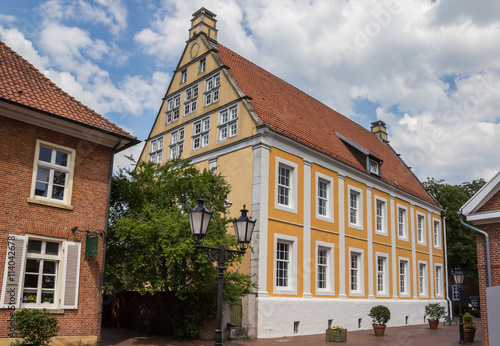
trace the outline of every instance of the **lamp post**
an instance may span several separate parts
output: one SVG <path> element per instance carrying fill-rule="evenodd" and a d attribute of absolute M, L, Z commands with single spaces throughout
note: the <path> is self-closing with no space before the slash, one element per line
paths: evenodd
<path fill-rule="evenodd" d="M 460 340 L 459 344 L 465 344 L 464 335 L 464 328 L 462 310 L 461 305 L 462 285 L 464 280 L 465 274 L 462 270 L 461 268 L 455 268 L 453 275 L 455 283 L 460 286 L 459 293 L 459 320 Z"/>
<path fill-rule="evenodd" d="M 230 263 L 239 257 L 244 255 L 246 250 L 245 246 L 249 244 L 251 239 L 256 220 L 251 220 L 247 215 L 248 210 L 244 206 L 241 212 L 241 216 L 233 222 L 235 232 L 238 244 L 240 244 L 240 250 L 225 249 L 222 243 L 217 247 L 202 246 L 201 243 L 207 232 L 208 225 L 211 219 L 212 213 L 205 207 L 203 198 L 200 198 L 196 207 L 189 212 L 190 227 L 193 236 L 197 237 L 196 247 L 205 252 L 212 261 L 217 261 L 218 277 L 217 314 L 215 345 L 222 345 L 222 312 L 223 290 L 223 280 L 226 263 Z"/>

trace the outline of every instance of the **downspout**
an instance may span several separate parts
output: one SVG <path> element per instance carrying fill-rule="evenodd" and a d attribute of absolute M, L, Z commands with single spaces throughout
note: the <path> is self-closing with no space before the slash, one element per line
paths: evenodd
<path fill-rule="evenodd" d="M 451 306 L 451 301 L 449 296 L 448 285 L 448 271 L 447 250 L 447 240 L 446 235 L 447 237 L 446 220 L 446 211 L 445 211 L 441 213 L 443 224 L 443 236 L 444 240 L 443 244 L 444 250 L 444 257 L 445 269 L 444 273 L 446 273 L 446 275 L 444 275 L 445 279 L 445 287 L 446 297 L 448 308 L 448 316 L 452 316 L 451 311 L 452 311 Z"/>
<path fill-rule="evenodd" d="M 456 212 L 459 214 L 461 224 L 466 227 L 473 230 L 478 233 L 484 236 L 485 238 L 486 255 L 487 271 L 487 287 L 491 287 L 491 268 L 490 255 L 489 236 L 487 233 L 479 229 L 468 224 L 463 221 L 463 215 L 461 211 Z"/>
<path fill-rule="evenodd" d="M 104 281 L 105 273 L 105 263 L 107 242 L 107 238 L 109 222 L 109 214 L 111 199 L 111 192 L 113 171 L 114 161 L 114 157 L 117 149 L 121 143 L 121 138 L 119 138 L 117 144 L 113 148 L 111 154 L 110 170 L 109 177 L 108 190 L 108 194 L 105 225 L 103 245 L 102 271 L 100 287 L 99 298 L 99 312 L 98 333 L 98 337 L 97 344 L 101 345 L 102 326 L 103 304 Z"/>

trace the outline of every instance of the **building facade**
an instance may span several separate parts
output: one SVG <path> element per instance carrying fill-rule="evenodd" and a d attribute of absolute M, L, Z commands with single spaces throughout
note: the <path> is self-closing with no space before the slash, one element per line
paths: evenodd
<path fill-rule="evenodd" d="M 234 203 L 229 213 L 236 217 L 243 204 L 251 207 L 251 215 L 257 222 L 252 241 L 253 252 L 245 257 L 239 270 L 252 274 L 259 288 L 243 300 L 243 324 L 252 338 L 321 333 L 330 325 L 341 325 L 350 329 L 371 328 L 371 321 L 367 315 L 372 305 L 385 304 L 392 310 L 390 325 L 425 323 L 424 306 L 431 301 L 446 303 L 446 274 L 444 221 L 441 216 L 442 208 L 425 190 L 411 171 L 389 145 L 385 124 L 381 120 L 374 123 L 369 131 L 289 84 L 240 56 L 218 42 L 215 14 L 203 8 L 193 14 L 188 40 L 158 113 L 140 160 L 160 163 L 177 156 L 190 159 L 197 167 L 214 169 L 223 174 L 233 188 L 228 198 Z"/>
<path fill-rule="evenodd" d="M 477 230 L 484 232 L 488 235 L 489 245 L 489 254 L 486 245 L 486 240 L 484 234 L 476 233 L 477 249 L 477 259 L 480 301 L 482 336 L 483 345 L 496 345 L 500 343 L 500 333 L 498 330 L 498 325 L 500 318 L 500 171 L 461 208 L 461 212 L 467 221 L 473 224 Z"/>
<path fill-rule="evenodd" d="M 59 335 L 75 343 L 97 344 L 100 331 L 100 296 L 103 273 L 103 249 L 108 207 L 108 195 L 113 156 L 116 151 L 138 142 L 135 138 L 65 93 L 31 65 L 0 41 L 0 133 L 2 140 L 0 147 L 1 194 L 0 213 L 0 260 L 2 289 L 0 299 L 0 339 L 0 344 L 9 344 L 15 327 L 14 312 L 21 308 L 46 309 L 57 317 L 61 326 Z M 94 236 L 92 249 L 87 248 L 87 234 Z"/>

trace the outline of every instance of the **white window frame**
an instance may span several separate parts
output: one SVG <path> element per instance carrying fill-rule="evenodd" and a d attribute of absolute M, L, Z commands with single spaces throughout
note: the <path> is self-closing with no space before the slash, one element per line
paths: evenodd
<path fill-rule="evenodd" d="M 408 216 L 408 209 L 405 205 L 397 204 L 397 212 L 396 214 L 397 218 L 396 222 L 397 226 L 397 229 L 398 239 L 406 241 L 409 241 L 409 237 Z M 401 220 L 400 213 L 400 211 L 404 211 L 403 220 Z M 403 235 L 401 235 L 401 230 L 403 231 Z"/>
<path fill-rule="evenodd" d="M 451 291 L 451 295 L 450 299 L 453 301 L 458 301 L 460 300 L 461 292 L 461 285 L 453 284 L 455 285 L 451 285 L 452 289 Z"/>
<path fill-rule="evenodd" d="M 316 241 L 315 246 L 315 261 L 316 265 L 315 270 L 316 275 L 315 279 L 316 295 L 335 295 L 334 266 L 334 244 L 320 241 Z M 318 276 L 319 272 L 318 268 L 320 264 L 318 263 L 319 255 L 319 250 L 327 250 L 326 262 L 326 287 L 322 288 L 319 287 L 319 278 Z"/>
<path fill-rule="evenodd" d="M 180 84 L 183 84 L 187 82 L 187 69 L 185 69 L 180 72 Z"/>
<path fill-rule="evenodd" d="M 428 286 L 429 288 L 428 273 L 428 265 L 427 261 L 423 261 L 419 260 L 418 263 L 418 280 L 419 290 L 418 290 L 420 299 L 421 298 L 428 298 L 429 296 L 429 291 Z M 422 266 L 424 267 L 424 271 L 423 273 L 421 272 Z"/>
<path fill-rule="evenodd" d="M 181 111 L 180 109 L 181 103 L 181 97 L 180 93 L 179 93 L 168 98 L 166 104 L 165 121 L 165 125 L 167 125 L 175 122 L 179 120 Z"/>
<path fill-rule="evenodd" d="M 216 103 L 220 100 L 220 92 L 221 76 L 220 72 L 205 79 L 204 97 L 203 95 L 204 101 L 204 107 L 206 107 Z"/>
<path fill-rule="evenodd" d="M 197 107 L 198 103 L 199 89 L 199 85 L 197 84 L 185 90 L 184 95 L 184 112 L 183 116 L 186 116 L 195 113 L 198 109 Z M 188 99 L 188 95 L 190 95 L 189 97 Z"/>
<path fill-rule="evenodd" d="M 426 217 L 425 213 L 417 212 L 416 224 L 417 232 L 417 243 L 420 245 L 426 245 Z M 419 218 L 423 219 L 422 220 L 421 229 L 419 226 Z"/>
<path fill-rule="evenodd" d="M 275 164 L 275 208 L 281 210 L 294 213 L 297 213 L 297 201 L 298 179 L 298 165 L 295 163 L 279 157 L 276 157 Z M 289 193 L 288 198 L 289 202 L 287 205 L 279 203 L 279 199 L 278 195 L 279 189 L 279 169 L 281 166 L 290 170 L 290 180 Z"/>
<path fill-rule="evenodd" d="M 174 158 L 182 156 L 184 151 L 185 132 L 185 128 L 184 127 L 174 130 L 170 133 L 169 146 L 169 159 L 174 159 Z"/>
<path fill-rule="evenodd" d="M 193 130 L 192 139 L 191 152 L 205 147 L 209 145 L 210 125 L 210 115 L 200 120 L 193 122 Z M 198 132 L 197 128 L 198 124 L 200 129 Z M 200 145 L 196 145 L 197 142 Z"/>
<path fill-rule="evenodd" d="M 152 162 L 160 164 L 162 163 L 163 150 L 164 142 L 164 138 L 163 136 L 159 136 L 150 140 L 149 162 Z"/>
<path fill-rule="evenodd" d="M 376 175 L 380 176 L 380 166 L 379 162 L 378 162 L 374 160 L 370 159 L 369 162 L 369 172 Z"/>
<path fill-rule="evenodd" d="M 229 107 L 223 109 L 219 111 L 218 122 L 218 132 L 217 141 L 222 142 L 238 135 L 238 112 L 239 114 L 238 103 Z"/>
<path fill-rule="evenodd" d="M 410 283 L 411 285 L 410 275 L 411 277 L 410 268 L 410 259 L 405 257 L 399 257 L 398 260 L 398 289 L 399 297 L 410 297 L 411 295 L 411 290 Z M 404 276 L 402 281 L 401 265 L 404 264 L 405 270 Z M 403 292 L 402 288 L 404 288 Z"/>
<path fill-rule="evenodd" d="M 436 218 L 432 218 L 432 223 L 433 237 L 432 242 L 433 240 L 433 247 L 437 249 L 441 249 L 442 247 L 441 235 L 442 231 L 441 228 L 441 224 L 440 220 Z M 436 224 L 438 227 L 437 232 L 436 229 Z"/>
<path fill-rule="evenodd" d="M 321 220 L 330 222 L 334 222 L 334 197 L 333 199 L 334 193 L 334 183 L 333 178 L 321 173 L 316 172 L 315 176 L 316 186 L 315 184 L 316 198 L 316 218 Z M 320 210 L 319 201 L 321 197 L 319 195 L 319 185 L 320 181 L 326 184 L 326 198 L 323 199 L 326 201 L 326 208 L 325 206 L 326 215 L 320 214 Z"/>
<path fill-rule="evenodd" d="M 200 74 L 205 72 L 206 70 L 206 58 L 203 58 L 199 60 L 199 64 L 198 73 Z"/>
<path fill-rule="evenodd" d="M 375 220 L 374 225 L 375 233 L 380 235 L 387 236 L 388 236 L 387 213 L 387 199 L 381 197 L 377 195 L 375 195 L 374 202 L 374 210 Z M 378 214 L 378 205 L 379 201 L 383 205 L 382 214 L 380 217 Z M 378 219 L 381 218 L 381 225 L 382 229 L 380 231 L 378 228 Z"/>
<path fill-rule="evenodd" d="M 71 148 L 52 143 L 38 139 L 36 142 L 35 154 L 34 159 L 30 195 L 28 199 L 29 202 L 49 205 L 68 209 L 72 209 L 71 203 L 75 162 L 76 150 Z M 47 196 L 41 196 L 36 194 L 36 187 L 39 167 L 45 169 L 49 169 L 49 176 Z M 54 181 L 54 176 L 55 172 L 64 173 L 65 175 L 64 194 L 63 199 L 58 199 L 49 197 L 53 191 Z M 52 150 L 51 162 L 39 161 L 40 149 L 42 147 Z M 68 155 L 66 166 L 57 165 L 54 161 L 55 157 L 54 156 L 57 151 L 62 152 Z M 55 185 L 61 186 L 59 183 Z"/>
<path fill-rule="evenodd" d="M 274 233 L 274 251 L 273 266 L 273 282 L 274 294 L 285 295 L 297 295 L 297 264 L 298 266 L 297 257 L 297 237 Z M 285 287 L 277 286 L 277 251 L 278 242 L 288 244 L 289 254 L 288 258 L 289 263 L 287 277 L 288 285 Z"/>
<path fill-rule="evenodd" d="M 363 209 L 364 202 L 363 197 L 363 190 L 351 185 L 348 185 L 348 209 L 347 207 L 348 215 L 347 215 L 349 227 L 354 228 L 359 230 L 363 230 L 363 216 L 364 218 Z M 351 193 L 357 194 L 357 199 L 356 208 L 353 208 L 352 203 L 352 198 Z M 356 218 L 356 223 L 353 223 L 351 219 L 351 213 L 354 209 Z"/>
<path fill-rule="evenodd" d="M 364 272 L 364 250 L 356 248 L 349 247 L 348 257 L 349 265 L 349 278 L 348 282 L 349 286 L 349 295 L 355 297 L 365 297 Z M 352 263 L 352 255 L 354 254 L 358 255 L 357 264 L 359 268 L 356 268 L 357 272 L 357 288 L 352 290 L 352 276 L 353 278 L 352 271 L 353 270 Z"/>
<path fill-rule="evenodd" d="M 376 274 L 375 279 L 375 290 L 377 298 L 384 298 L 390 296 L 389 285 L 389 255 L 385 253 L 376 252 L 375 271 Z M 379 273 L 382 273 L 382 278 L 383 290 L 379 290 Z M 379 264 L 379 258 L 384 260 L 382 271 L 380 271 Z"/>
<path fill-rule="evenodd" d="M 443 298 L 444 296 L 443 287 L 443 268 L 442 264 L 435 264 L 434 269 L 435 273 L 434 277 L 435 281 L 435 288 L 436 298 Z"/>

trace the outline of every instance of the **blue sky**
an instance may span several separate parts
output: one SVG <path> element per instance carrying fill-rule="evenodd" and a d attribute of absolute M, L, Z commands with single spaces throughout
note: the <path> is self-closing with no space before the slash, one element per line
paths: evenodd
<path fill-rule="evenodd" d="M 480 178 L 490 179 L 500 168 L 500 44 L 500 3 L 484 0 L 429 1 L 425 0 L 398 1 L 292 0 L 213 0 L 209 1 L 185 0 L 142 1 L 138 0 L 18 0 L 3 2 L 0 12 L 0 39 L 24 57 L 69 94 L 143 140 L 147 137 L 186 41 L 192 13 L 203 6 L 217 14 L 218 40 L 231 49 L 367 128 L 372 121 L 381 119 L 387 123 L 390 142 L 422 181 L 430 177 L 441 178 L 452 184 Z M 139 146 L 127 152 L 137 157 Z M 122 166 L 125 161 L 121 156 L 117 161 Z"/>

